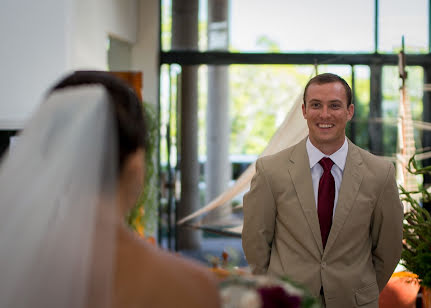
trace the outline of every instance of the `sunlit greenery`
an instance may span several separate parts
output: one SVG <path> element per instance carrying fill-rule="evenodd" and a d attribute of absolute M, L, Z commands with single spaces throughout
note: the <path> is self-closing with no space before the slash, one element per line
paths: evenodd
<path fill-rule="evenodd" d="M 256 66 L 236 65 L 232 65 L 230 69 L 231 130 L 230 147 L 230 153 L 241 154 L 260 154 L 263 150 L 278 127 L 282 122 L 290 109 L 298 97 L 302 97 L 302 90 L 310 76 L 313 69 L 312 67 L 301 67 L 290 65 L 262 65 Z"/>

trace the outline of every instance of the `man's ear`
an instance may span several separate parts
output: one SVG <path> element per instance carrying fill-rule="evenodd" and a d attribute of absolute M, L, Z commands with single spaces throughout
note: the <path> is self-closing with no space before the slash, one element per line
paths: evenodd
<path fill-rule="evenodd" d="M 302 106 L 302 111 L 304 119 L 306 119 L 306 110 L 305 103 L 303 103 Z"/>
<path fill-rule="evenodd" d="M 350 104 L 348 107 L 348 120 L 350 121 L 352 118 L 354 114 L 354 104 Z"/>

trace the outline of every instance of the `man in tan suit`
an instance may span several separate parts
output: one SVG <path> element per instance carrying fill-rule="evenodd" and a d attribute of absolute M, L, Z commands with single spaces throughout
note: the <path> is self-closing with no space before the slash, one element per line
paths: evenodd
<path fill-rule="evenodd" d="M 311 79 L 307 85 L 304 94 L 303 115 L 309 127 L 309 136 L 297 144 L 276 154 L 258 159 L 250 190 L 244 197 L 244 224 L 242 236 L 244 252 L 253 273 L 286 276 L 305 286 L 328 307 L 334 308 L 357 307 L 378 307 L 378 297 L 394 270 L 399 260 L 402 247 L 402 226 L 403 212 L 395 179 L 395 169 L 393 164 L 362 150 L 345 137 L 345 125 L 352 117 L 354 112 L 351 89 L 343 79 L 333 74 L 321 74 Z M 331 164 L 328 170 L 321 162 L 329 156 Z"/>

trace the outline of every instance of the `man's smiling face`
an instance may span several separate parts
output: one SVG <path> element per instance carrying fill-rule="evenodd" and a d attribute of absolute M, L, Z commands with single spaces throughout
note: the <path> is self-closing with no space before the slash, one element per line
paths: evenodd
<path fill-rule="evenodd" d="M 324 153 L 328 155 L 332 154 L 340 148 L 344 142 L 345 138 L 345 128 L 347 123 L 352 117 L 354 113 L 354 108 L 353 104 L 348 105 L 345 89 L 340 82 L 331 82 L 322 84 L 312 83 L 308 88 L 305 98 L 305 102 L 302 106 L 303 115 L 307 122 L 309 129 L 309 136 L 311 143 Z"/>

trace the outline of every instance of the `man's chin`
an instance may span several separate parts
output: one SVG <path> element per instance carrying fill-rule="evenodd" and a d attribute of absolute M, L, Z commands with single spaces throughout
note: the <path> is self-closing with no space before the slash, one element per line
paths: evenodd
<path fill-rule="evenodd" d="M 328 145 L 337 144 L 337 138 L 336 138 L 333 136 L 324 136 L 320 135 L 320 136 L 312 138 L 311 139 L 315 141 L 317 144 L 322 145 Z"/>
<path fill-rule="evenodd" d="M 332 139 L 332 141 L 336 139 L 334 135 L 328 131 L 329 132 L 319 132 L 319 134 L 315 134 L 313 139 L 324 142 L 330 142 Z"/>

